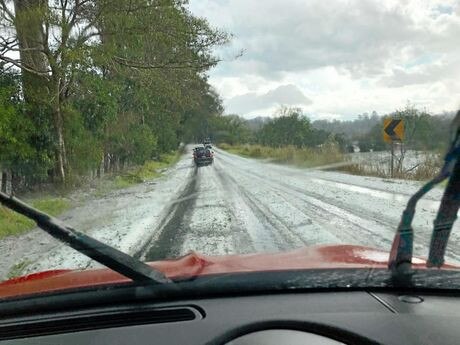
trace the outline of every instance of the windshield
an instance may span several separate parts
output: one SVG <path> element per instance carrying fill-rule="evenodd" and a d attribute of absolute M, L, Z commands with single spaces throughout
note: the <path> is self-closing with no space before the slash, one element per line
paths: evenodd
<path fill-rule="evenodd" d="M 166 281 L 166 277 L 213 273 L 303 269 L 388 268 L 391 248 L 394 261 L 425 269 L 428 257 L 434 255 L 429 265 L 452 271 L 460 266 L 459 225 L 438 227 L 445 219 L 437 219 L 439 239 L 431 233 L 450 176 L 454 184 L 458 121 L 454 120 L 460 99 L 459 50 L 460 6 L 458 1 L 241 1 L 179 0 L 53 1 L 5 1 L 0 1 L 0 192 L 18 199 L 89 237 L 75 236 L 92 244 L 80 253 L 77 245 L 68 245 L 74 233 L 67 228 L 68 238 L 50 230 L 44 217 L 40 225 L 4 205 L 0 207 L 0 281 L 46 271 L 62 269 L 88 271 L 108 266 L 113 270 L 130 268 L 129 278 L 150 276 L 149 266 L 155 267 L 155 280 Z M 436 185 L 418 201 L 415 215 L 408 201 L 424 184 L 437 176 Z M 106 260 L 87 252 L 99 247 L 100 242 L 117 250 L 103 250 Z M 442 216 L 454 220 L 459 205 L 450 203 Z M 158 261 L 181 258 L 172 267 Z M 26 283 L 19 279 L 9 289 Z M 453 188 L 449 195 L 459 196 Z"/>

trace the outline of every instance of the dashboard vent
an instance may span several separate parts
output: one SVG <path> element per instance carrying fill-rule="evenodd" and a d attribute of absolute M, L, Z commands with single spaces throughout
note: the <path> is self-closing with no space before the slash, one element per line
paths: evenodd
<path fill-rule="evenodd" d="M 83 312 L 76 315 L 73 313 L 66 313 L 65 315 L 41 316 L 33 319 L 29 318 L 25 319 L 10 321 L 4 320 L 0 321 L 0 340 L 65 333 L 89 330 L 108 328 L 150 324 L 190 321 L 201 317 L 201 314 L 195 309 L 191 307 L 178 307 L 180 308 L 143 309 L 131 309 L 110 311 L 90 312 Z"/>

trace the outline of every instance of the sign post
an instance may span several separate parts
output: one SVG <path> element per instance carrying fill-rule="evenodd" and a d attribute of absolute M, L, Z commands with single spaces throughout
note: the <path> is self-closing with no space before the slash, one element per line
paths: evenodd
<path fill-rule="evenodd" d="M 394 146 L 397 141 L 401 144 L 401 152 L 402 150 L 402 143 L 404 139 L 404 123 L 402 119 L 385 118 L 383 126 L 383 138 L 385 142 L 391 144 L 391 160 L 390 165 L 391 177 L 394 177 Z"/>

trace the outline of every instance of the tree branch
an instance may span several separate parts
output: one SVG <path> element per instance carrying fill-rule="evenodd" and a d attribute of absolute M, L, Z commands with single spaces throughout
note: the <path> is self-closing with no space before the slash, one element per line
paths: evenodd
<path fill-rule="evenodd" d="M 196 65 L 196 61 L 192 60 L 177 61 L 173 62 L 172 61 L 160 64 L 155 65 L 148 63 L 136 61 L 131 60 L 117 56 L 113 56 L 113 60 L 119 64 L 128 67 L 143 69 L 200 69 L 209 68 L 214 66 L 220 61 L 217 60 Z"/>
<path fill-rule="evenodd" d="M 14 22 L 15 18 L 14 14 L 9 10 L 6 4 L 5 0 L 0 0 L 0 4 L 2 11 L 3 11 L 8 15 L 9 19 L 10 22 Z"/>
<path fill-rule="evenodd" d="M 36 75 L 40 76 L 45 77 L 49 80 L 49 71 L 38 71 L 31 67 L 17 60 L 7 57 L 3 55 L 0 55 L 0 60 L 4 61 L 13 65 L 23 70 Z"/>

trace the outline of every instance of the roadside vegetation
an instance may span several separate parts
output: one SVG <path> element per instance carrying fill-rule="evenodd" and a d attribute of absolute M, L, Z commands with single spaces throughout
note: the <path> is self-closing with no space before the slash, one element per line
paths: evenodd
<path fill-rule="evenodd" d="M 344 161 L 345 157 L 343 153 L 341 152 L 337 143 L 332 140 L 317 148 L 298 148 L 294 146 L 289 146 L 276 148 L 259 145 L 252 145 L 248 144 L 244 145 L 229 145 L 224 143 L 219 145 L 219 147 L 229 152 L 252 158 L 266 159 L 272 162 L 293 165 L 301 167 L 314 167 L 327 165 Z"/>

